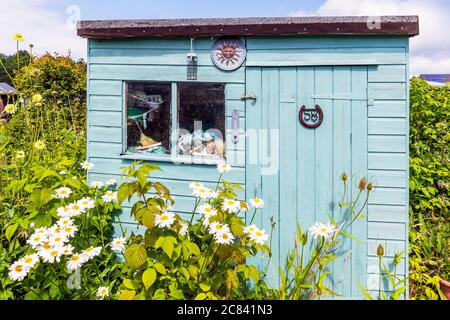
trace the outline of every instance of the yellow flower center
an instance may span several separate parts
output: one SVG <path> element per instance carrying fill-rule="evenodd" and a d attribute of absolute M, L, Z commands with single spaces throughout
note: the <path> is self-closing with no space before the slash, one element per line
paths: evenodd
<path fill-rule="evenodd" d="M 228 234 L 224 234 L 223 237 L 224 239 L 228 239 L 229 238 Z"/>
<path fill-rule="evenodd" d="M 17 265 L 15 268 L 15 271 L 18 272 L 22 272 L 23 271 L 23 267 L 21 265 Z"/>
<path fill-rule="evenodd" d="M 55 250 L 51 252 L 50 255 L 50 256 L 54 257 L 58 255 L 58 251 L 56 250 Z"/>
<path fill-rule="evenodd" d="M 80 206 L 76 205 L 74 205 L 73 204 L 72 209 L 77 211 L 81 209 Z"/>
<path fill-rule="evenodd" d="M 93 251 L 93 247 L 90 247 L 88 248 L 84 251 L 89 252 Z"/>
<path fill-rule="evenodd" d="M 71 227 L 67 227 L 66 229 L 65 227 L 65 232 L 68 233 L 72 232 L 73 229 Z"/>
<path fill-rule="evenodd" d="M 219 224 L 215 226 L 215 229 L 220 230 L 224 227 L 223 226 Z"/>
<path fill-rule="evenodd" d="M 227 203 L 230 205 L 234 205 L 235 202 L 233 201 L 228 201 Z"/>
<path fill-rule="evenodd" d="M 41 241 L 41 237 L 37 236 L 33 238 L 33 241 L 36 242 L 40 242 Z"/>
<path fill-rule="evenodd" d="M 205 212 L 210 213 L 212 212 L 211 208 L 205 208 L 205 210 L 204 208 Z"/>
<path fill-rule="evenodd" d="M 33 259 L 30 257 L 29 257 L 24 260 L 25 264 L 29 264 L 33 262 Z"/>
<path fill-rule="evenodd" d="M 51 244 L 50 246 L 49 242 L 45 242 L 42 246 L 43 248 L 47 250 L 51 248 Z"/>
<path fill-rule="evenodd" d="M 161 216 L 161 221 L 166 221 L 170 219 L 166 216 Z"/>
<path fill-rule="evenodd" d="M 321 226 L 320 231 L 324 233 L 327 232 L 327 228 L 326 227 L 322 227 Z"/>
<path fill-rule="evenodd" d="M 79 260 L 81 258 L 78 256 L 74 256 L 71 258 L 72 259 L 70 260 L 75 262 Z"/>
<path fill-rule="evenodd" d="M 258 237 L 259 237 L 263 236 L 263 233 L 259 231 L 258 231 L 254 234 Z"/>

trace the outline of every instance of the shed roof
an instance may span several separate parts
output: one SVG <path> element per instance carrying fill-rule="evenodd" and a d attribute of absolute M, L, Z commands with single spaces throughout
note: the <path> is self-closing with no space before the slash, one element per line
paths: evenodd
<path fill-rule="evenodd" d="M 389 16 L 373 17 L 363 16 L 325 17 L 283 17 L 235 18 L 191 19 L 165 19 L 143 20 L 112 20 L 78 21 L 78 35 L 85 38 L 102 39 L 136 37 L 170 37 L 193 36 L 199 37 L 214 36 L 259 36 L 292 35 L 395 35 L 414 36 L 419 34 L 419 16 Z"/>
<path fill-rule="evenodd" d="M 17 94 L 17 93 L 16 89 L 15 89 L 8 84 L 6 83 L 0 83 L 0 95 L 6 95 L 11 93 L 15 95 Z"/>

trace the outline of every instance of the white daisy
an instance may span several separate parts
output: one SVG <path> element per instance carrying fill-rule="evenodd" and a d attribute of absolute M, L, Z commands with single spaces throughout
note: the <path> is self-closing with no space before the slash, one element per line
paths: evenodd
<path fill-rule="evenodd" d="M 262 230 L 259 229 L 254 232 L 255 233 L 250 233 L 250 239 L 254 241 L 256 243 L 262 245 L 268 240 L 269 235 L 264 232 L 266 231 L 262 229 Z"/>
<path fill-rule="evenodd" d="M 218 164 L 217 168 L 218 172 L 222 174 L 230 171 L 231 170 L 231 166 L 227 163 L 220 163 L 222 164 Z"/>
<path fill-rule="evenodd" d="M 57 221 L 57 225 L 63 228 L 63 227 L 73 225 L 74 221 L 73 219 L 66 217 L 64 217 L 62 218 Z"/>
<path fill-rule="evenodd" d="M 216 233 L 214 236 L 215 239 L 217 243 L 222 244 L 231 244 L 235 238 L 231 232 L 226 232 L 224 233 Z"/>
<path fill-rule="evenodd" d="M 66 236 L 62 233 L 59 235 L 54 235 L 49 237 L 49 242 L 52 247 L 59 247 L 57 248 L 63 247 L 68 240 Z"/>
<path fill-rule="evenodd" d="M 179 233 L 182 237 L 183 236 L 187 235 L 188 231 L 188 223 L 184 222 L 180 222 L 181 226 Z"/>
<path fill-rule="evenodd" d="M 55 190 L 56 194 L 57 197 L 61 199 L 69 198 L 72 192 L 72 190 L 70 188 L 66 187 L 61 187 Z"/>
<path fill-rule="evenodd" d="M 208 204 L 204 204 L 200 206 L 198 210 L 199 213 L 204 215 L 206 219 L 207 217 L 208 219 L 216 215 L 217 215 L 217 210 L 212 207 L 212 206 Z"/>
<path fill-rule="evenodd" d="M 202 221 L 203 226 L 208 227 L 209 227 L 210 223 L 209 218 L 205 217 L 204 218 L 203 223 Z"/>
<path fill-rule="evenodd" d="M 88 170 L 90 170 L 94 168 L 94 164 L 87 161 L 85 161 L 80 164 L 80 165 L 83 169 Z"/>
<path fill-rule="evenodd" d="M 27 275 L 29 271 L 29 267 L 28 269 L 21 261 L 17 261 L 11 265 L 9 271 L 9 277 L 11 280 L 18 281 L 22 281 Z"/>
<path fill-rule="evenodd" d="M 209 225 L 210 233 L 214 235 L 218 234 L 229 233 L 230 231 L 228 225 L 217 222 L 214 222 Z"/>
<path fill-rule="evenodd" d="M 171 212 L 163 212 L 163 213 L 159 215 L 155 215 L 155 225 L 161 228 L 168 227 L 169 229 L 174 222 L 175 220 L 175 214 Z"/>
<path fill-rule="evenodd" d="M 198 198 L 206 200 L 205 199 L 215 198 L 215 193 L 212 189 L 204 187 L 198 187 L 200 188 L 193 189 L 193 195 Z"/>
<path fill-rule="evenodd" d="M 81 208 L 86 209 L 93 209 L 95 206 L 95 201 L 92 199 L 88 197 L 87 197 L 80 199 L 77 203 Z"/>
<path fill-rule="evenodd" d="M 97 293 L 96 295 L 101 299 L 103 299 L 109 296 L 110 294 L 109 288 L 104 286 L 102 286 L 98 288 Z"/>
<path fill-rule="evenodd" d="M 87 258 L 82 254 L 75 254 L 71 256 L 66 265 L 68 270 L 71 271 L 78 269 L 87 261 Z"/>
<path fill-rule="evenodd" d="M 102 198 L 105 203 L 109 203 L 115 201 L 117 201 L 117 192 L 115 192 L 108 190 L 102 197 Z"/>
<path fill-rule="evenodd" d="M 221 207 L 223 211 L 228 211 L 231 213 L 236 213 L 241 209 L 241 205 L 240 201 L 235 200 L 231 199 L 224 199 L 224 200 Z"/>
<path fill-rule="evenodd" d="M 42 228 L 35 229 L 35 234 L 36 234 L 45 235 L 43 236 L 47 235 L 48 231 L 48 229 L 44 227 L 40 227 Z"/>
<path fill-rule="evenodd" d="M 99 181 L 93 181 L 90 185 L 91 187 L 96 188 L 101 188 L 103 187 L 103 183 Z"/>
<path fill-rule="evenodd" d="M 85 212 L 85 208 L 80 205 L 81 204 L 75 203 L 73 203 L 69 205 L 70 215 L 70 217 L 75 217 Z"/>
<path fill-rule="evenodd" d="M 315 224 L 309 228 L 309 230 L 314 239 L 316 239 L 320 236 L 326 239 L 329 239 L 337 230 L 336 226 L 333 225 L 329 223 L 326 225 L 321 223 L 317 223 Z"/>
<path fill-rule="evenodd" d="M 68 255 L 72 255 L 75 248 L 72 245 L 68 244 L 67 245 L 62 247 L 63 255 L 68 256 Z"/>
<path fill-rule="evenodd" d="M 24 265 L 27 269 L 30 269 L 34 267 L 39 261 L 39 256 L 36 254 L 31 254 L 33 255 L 28 255 L 19 260 L 20 263 Z"/>
<path fill-rule="evenodd" d="M 244 233 L 248 235 L 254 234 L 257 231 L 259 231 L 259 228 L 254 225 L 251 225 L 244 228 Z"/>
<path fill-rule="evenodd" d="M 52 247 L 49 249 L 44 249 L 38 252 L 44 262 L 49 263 L 60 262 L 60 259 L 63 254 L 63 249 L 60 247 Z"/>
<path fill-rule="evenodd" d="M 109 186 L 113 186 L 117 184 L 117 181 L 114 179 L 110 179 L 106 181 L 106 185 Z"/>
<path fill-rule="evenodd" d="M 48 237 L 50 238 L 56 236 L 63 236 L 63 232 L 61 227 L 57 225 L 54 225 L 48 229 Z"/>
<path fill-rule="evenodd" d="M 99 255 L 101 253 L 102 247 L 95 247 L 91 246 L 91 247 L 85 249 L 82 253 L 88 260 L 94 257 Z"/>
<path fill-rule="evenodd" d="M 122 251 L 125 247 L 127 241 L 126 237 L 121 237 L 123 238 L 114 238 L 110 245 L 111 245 L 111 249 L 114 251 Z"/>
<path fill-rule="evenodd" d="M 260 209 L 264 207 L 264 201 L 261 199 L 257 197 L 255 198 L 250 200 L 250 204 L 255 208 Z"/>
<path fill-rule="evenodd" d="M 204 187 L 205 186 L 201 183 L 197 182 L 192 182 L 191 184 L 190 182 L 189 188 L 194 190 L 200 188 Z"/>
<path fill-rule="evenodd" d="M 62 228 L 62 233 L 63 233 L 65 237 L 69 238 L 73 238 L 76 232 L 77 230 L 78 232 L 78 227 L 74 225 L 69 225 Z"/>
<path fill-rule="evenodd" d="M 44 242 L 48 240 L 47 236 L 44 234 L 40 234 L 35 232 L 35 233 L 31 235 L 29 239 L 27 241 L 28 244 L 32 246 L 32 248 L 36 249 L 37 247 L 41 246 Z"/>
<path fill-rule="evenodd" d="M 63 206 L 65 207 L 61 207 L 57 208 L 57 215 L 62 218 L 63 217 L 70 217 L 71 215 L 70 206 Z"/>

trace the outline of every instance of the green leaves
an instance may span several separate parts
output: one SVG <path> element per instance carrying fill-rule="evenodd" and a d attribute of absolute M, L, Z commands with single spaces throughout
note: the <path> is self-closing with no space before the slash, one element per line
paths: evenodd
<path fill-rule="evenodd" d="M 169 258 L 172 258 L 172 252 L 173 254 L 175 244 L 177 244 L 177 239 L 172 236 L 168 236 L 166 237 L 162 236 L 156 241 L 155 248 L 155 249 L 162 248 L 162 250 L 166 253 Z"/>
<path fill-rule="evenodd" d="M 15 232 L 16 232 L 17 228 L 20 225 L 17 223 L 10 225 L 6 228 L 5 235 L 7 240 L 10 241 Z"/>
<path fill-rule="evenodd" d="M 147 290 L 153 285 L 156 280 L 157 276 L 156 270 L 152 268 L 148 268 L 150 269 L 145 270 L 143 274 L 142 275 L 142 279 L 145 289 Z"/>
<path fill-rule="evenodd" d="M 145 247 L 141 245 L 137 244 L 132 244 L 126 249 L 125 254 L 125 258 L 127 262 L 130 266 L 131 267 L 135 269 L 138 269 L 146 262 L 147 258 L 147 253 Z"/>

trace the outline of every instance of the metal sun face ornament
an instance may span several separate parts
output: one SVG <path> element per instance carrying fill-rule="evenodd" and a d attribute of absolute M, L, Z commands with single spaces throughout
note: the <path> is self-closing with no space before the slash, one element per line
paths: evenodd
<path fill-rule="evenodd" d="M 212 51 L 212 60 L 215 65 L 220 69 L 227 71 L 232 71 L 238 69 L 245 61 L 247 52 L 243 41 L 237 38 L 222 38 L 217 40 L 213 46 Z"/>

